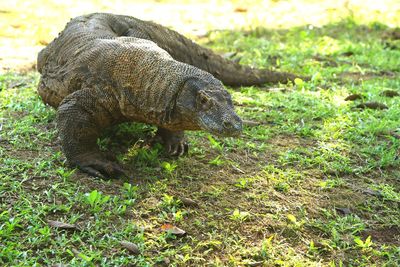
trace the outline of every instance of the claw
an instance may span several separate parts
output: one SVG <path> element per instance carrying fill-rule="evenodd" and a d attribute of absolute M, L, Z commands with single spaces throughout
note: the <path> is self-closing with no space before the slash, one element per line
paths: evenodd
<path fill-rule="evenodd" d="M 178 156 L 183 156 L 181 155 L 185 154 L 185 147 L 186 143 L 180 143 L 180 151 Z"/>
<path fill-rule="evenodd" d="M 165 129 L 159 128 L 157 134 L 157 136 L 161 138 L 162 142 L 167 153 L 171 156 L 181 156 L 185 154 L 188 150 L 188 145 L 185 141 L 183 131 L 173 132 Z"/>
<path fill-rule="evenodd" d="M 84 160 L 80 160 L 75 162 L 75 166 L 76 165 L 84 172 L 85 172 L 91 176 L 98 177 L 105 179 L 116 178 L 122 176 L 129 177 L 125 170 L 118 165 L 118 164 L 108 160 L 98 155 L 89 157 L 84 157 Z"/>
<path fill-rule="evenodd" d="M 103 179 L 106 179 L 106 177 L 100 173 L 100 172 L 93 168 L 89 166 L 81 166 L 79 167 L 81 171 L 85 172 L 91 176 L 96 177 Z"/>
<path fill-rule="evenodd" d="M 181 156 L 188 153 L 189 147 L 187 143 L 185 142 L 184 141 L 181 145 L 181 151 L 180 156 Z"/>
<path fill-rule="evenodd" d="M 175 156 L 179 154 L 178 153 L 179 145 L 174 145 L 174 148 L 171 154 L 171 155 Z"/>
<path fill-rule="evenodd" d="M 168 147 L 168 154 L 172 156 L 181 156 L 187 153 L 188 151 L 188 145 L 185 141 L 173 144 L 169 144 Z"/>
<path fill-rule="evenodd" d="M 188 153 L 189 149 L 189 147 L 188 143 L 185 142 L 185 154 Z"/>

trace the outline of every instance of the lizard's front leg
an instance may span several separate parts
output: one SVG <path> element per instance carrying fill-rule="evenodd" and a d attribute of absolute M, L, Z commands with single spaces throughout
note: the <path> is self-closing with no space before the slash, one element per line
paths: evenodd
<path fill-rule="evenodd" d="M 177 132 L 172 131 L 162 128 L 158 128 L 158 130 L 155 136 L 161 138 L 161 140 L 167 152 L 172 156 L 180 156 L 188 152 L 188 145 L 184 137 L 184 132 L 182 131 L 175 131 Z"/>
<path fill-rule="evenodd" d="M 107 159 L 105 155 L 99 149 L 97 145 L 97 139 L 103 129 L 120 121 L 119 114 L 115 107 L 113 98 L 105 92 L 87 89 L 83 89 L 75 92 L 64 99 L 58 109 L 58 128 L 63 150 L 69 164 L 77 167 L 90 175 L 103 178 L 112 178 L 123 175 L 126 176 L 124 170 L 116 163 Z"/>

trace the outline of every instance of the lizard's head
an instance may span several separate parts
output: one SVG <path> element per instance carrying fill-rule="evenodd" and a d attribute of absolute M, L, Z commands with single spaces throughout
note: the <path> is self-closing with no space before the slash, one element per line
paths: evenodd
<path fill-rule="evenodd" d="M 226 91 L 221 82 L 213 78 L 211 82 L 198 78 L 191 78 L 185 82 L 183 90 L 179 95 L 176 103 L 181 112 L 195 124 L 202 129 L 218 136 L 237 136 L 241 134 L 242 130 L 242 121 L 239 116 L 235 113 L 230 94 Z"/>

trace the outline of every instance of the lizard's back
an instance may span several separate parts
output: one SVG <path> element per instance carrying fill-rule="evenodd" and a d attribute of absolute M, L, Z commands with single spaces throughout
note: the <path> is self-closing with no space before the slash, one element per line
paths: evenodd
<path fill-rule="evenodd" d="M 41 78 L 38 89 L 40 95 L 44 101 L 54 107 L 58 107 L 61 101 L 68 95 L 80 89 L 88 83 L 93 82 L 96 77 L 87 70 L 88 65 L 93 65 L 99 60 L 108 58 L 107 55 L 113 52 L 104 50 L 105 46 L 101 46 L 101 42 L 107 40 L 114 40 L 119 37 L 110 26 L 109 17 L 105 17 L 100 14 L 90 14 L 92 15 L 83 16 L 72 19 L 58 37 L 39 53 L 37 63 L 38 70 L 41 74 Z M 99 79 L 108 70 L 107 65 L 107 60 L 103 60 L 103 65 L 99 66 L 97 76 Z"/>
<path fill-rule="evenodd" d="M 278 72 L 261 69 L 254 69 L 225 59 L 206 48 L 200 46 L 176 32 L 155 23 L 141 20 L 133 17 L 103 13 L 95 13 L 72 19 L 58 37 L 39 53 L 38 60 L 38 69 L 42 76 L 38 89 L 39 93 L 45 102 L 55 107 L 68 95 L 84 86 L 86 82 L 91 82 L 95 76 L 100 77 L 107 68 L 99 68 L 100 73 L 90 76 L 86 69 L 86 63 L 78 65 L 80 59 L 84 58 L 83 54 L 94 49 L 95 40 L 113 40 L 123 37 L 133 37 L 149 41 L 160 48 L 159 52 L 164 56 L 169 55 L 177 61 L 191 65 L 209 73 L 227 85 L 237 86 L 244 85 L 258 85 L 268 82 L 286 82 L 294 79 L 298 76 L 283 72 Z M 103 57 L 112 53 L 104 48 L 98 56 Z M 136 38 L 129 41 L 138 41 Z"/>

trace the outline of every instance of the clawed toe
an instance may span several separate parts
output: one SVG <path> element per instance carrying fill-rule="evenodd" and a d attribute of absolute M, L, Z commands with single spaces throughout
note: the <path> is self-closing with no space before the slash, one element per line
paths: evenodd
<path fill-rule="evenodd" d="M 118 164 L 108 160 L 101 158 L 95 157 L 97 158 L 88 158 L 83 161 L 76 161 L 74 165 L 76 165 L 81 171 L 85 172 L 91 176 L 98 177 L 104 179 L 112 179 L 120 177 L 129 177 L 125 170 L 118 165 Z"/>
<path fill-rule="evenodd" d="M 187 153 L 188 151 L 188 145 L 186 141 L 185 140 L 183 131 L 178 131 L 174 132 L 166 129 L 160 128 L 159 128 L 156 135 L 156 138 L 160 139 L 163 144 L 166 151 L 170 156 L 181 156 Z"/>
<path fill-rule="evenodd" d="M 89 166 L 78 166 L 80 170 L 86 173 L 91 176 L 96 177 L 103 179 L 107 179 L 107 177 L 106 177 L 101 173 L 97 170 Z"/>
<path fill-rule="evenodd" d="M 168 151 L 169 155 L 174 156 L 181 156 L 187 153 L 188 151 L 188 144 L 185 142 L 177 142 L 179 143 L 169 144 L 168 147 Z"/>

